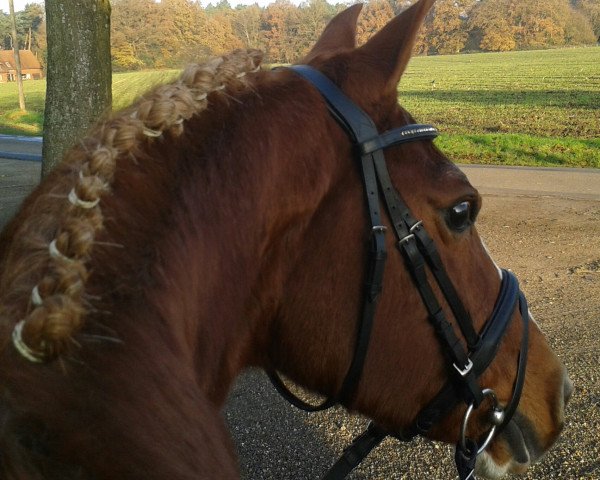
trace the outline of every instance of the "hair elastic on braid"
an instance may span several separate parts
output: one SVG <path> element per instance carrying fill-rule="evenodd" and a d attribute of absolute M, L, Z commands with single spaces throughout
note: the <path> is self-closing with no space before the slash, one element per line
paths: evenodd
<path fill-rule="evenodd" d="M 25 324 L 25 320 L 20 320 L 16 325 L 13 330 L 12 335 L 12 340 L 13 344 L 18 352 L 25 358 L 30 361 L 36 363 L 42 363 L 44 360 L 44 356 L 43 354 L 32 349 L 23 341 L 22 336 L 22 331 Z"/>
<path fill-rule="evenodd" d="M 86 209 L 90 209 L 95 207 L 100 202 L 100 197 L 92 201 L 83 200 L 78 197 L 74 187 L 68 194 L 68 198 L 69 202 L 75 206 Z"/>
<path fill-rule="evenodd" d="M 31 293 L 31 301 L 34 306 L 37 307 L 41 306 L 43 304 L 43 300 L 39 292 L 39 290 L 38 285 L 35 285 L 32 290 Z"/>
<path fill-rule="evenodd" d="M 62 260 L 66 262 L 71 262 L 75 260 L 66 256 L 61 252 L 58 249 L 56 245 L 56 238 L 49 243 L 48 248 L 49 253 L 50 257 L 54 259 L 58 259 Z"/>

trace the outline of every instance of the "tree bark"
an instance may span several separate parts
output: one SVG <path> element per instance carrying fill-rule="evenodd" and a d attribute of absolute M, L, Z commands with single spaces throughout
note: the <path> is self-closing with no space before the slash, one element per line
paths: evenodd
<path fill-rule="evenodd" d="M 17 36 L 16 19 L 13 0 L 9 0 L 9 9 L 11 20 L 11 24 L 13 44 L 13 48 L 15 61 L 16 75 L 16 79 L 18 87 L 18 93 L 19 105 L 21 112 L 26 110 L 23 86 L 22 77 L 22 72 L 19 53 L 19 44 Z"/>
<path fill-rule="evenodd" d="M 45 4 L 47 28 L 48 60 L 47 71 L 47 87 L 44 120 L 44 132 L 42 176 L 46 176 L 62 158 L 64 154 L 89 128 L 100 116 L 110 111 L 112 100 L 111 82 L 112 76 L 110 50 L 110 0 L 71 0 L 67 2 L 59 0 L 46 0 Z"/>

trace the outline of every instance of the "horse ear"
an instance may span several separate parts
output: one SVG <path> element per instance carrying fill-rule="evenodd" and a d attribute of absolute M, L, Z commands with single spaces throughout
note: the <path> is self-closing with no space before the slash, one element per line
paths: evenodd
<path fill-rule="evenodd" d="M 346 9 L 337 15 L 330 21 L 314 46 L 308 54 L 304 57 L 300 63 L 307 63 L 319 56 L 325 54 L 331 54 L 341 49 L 355 48 L 356 44 L 356 38 L 357 18 L 362 8 L 362 4 L 356 4 Z"/>
<path fill-rule="evenodd" d="M 386 84 L 385 91 L 392 88 L 395 93 L 399 81 L 409 61 L 419 28 L 435 0 L 420 0 L 413 5 L 399 14 L 377 33 L 366 43 L 356 51 L 376 60 L 374 64 L 379 66 L 379 73 L 384 76 Z"/>

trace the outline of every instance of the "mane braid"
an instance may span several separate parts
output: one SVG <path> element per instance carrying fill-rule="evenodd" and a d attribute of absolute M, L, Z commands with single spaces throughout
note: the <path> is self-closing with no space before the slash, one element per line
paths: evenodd
<path fill-rule="evenodd" d="M 92 132 L 66 155 L 63 162 L 75 171 L 75 183 L 66 196 L 48 195 L 48 201 L 65 203 L 52 218 L 55 237 L 48 243 L 35 242 L 42 226 L 24 233 L 31 235 L 28 252 L 32 266 L 44 271 L 36 285 L 22 285 L 33 278 L 31 272 L 23 268 L 18 270 L 9 286 L 2 295 L 5 304 L 0 307 L 4 314 L 19 310 L 6 304 L 12 301 L 25 305 L 24 315 L 14 328 L 12 336 L 13 345 L 22 356 L 35 363 L 54 359 L 75 345 L 74 335 L 82 328 L 86 312 L 84 301 L 85 285 L 89 275 L 87 267 L 96 235 L 103 227 L 102 196 L 110 193 L 118 161 L 125 161 L 140 144 L 150 142 L 166 133 L 178 137 L 184 130 L 186 121 L 205 110 L 211 95 L 222 95 L 226 86 L 236 83 L 246 84 L 246 74 L 260 70 L 262 54 L 259 50 L 237 50 L 227 55 L 211 59 L 205 63 L 189 65 L 175 82 L 155 88 L 132 105 L 97 125 Z M 26 303 L 22 298 L 28 291 L 31 296 Z M 50 230 L 46 220 L 42 219 L 43 228 Z M 33 224 L 37 222 L 29 218 L 27 224 Z M 13 313 L 12 318 L 21 315 Z"/>

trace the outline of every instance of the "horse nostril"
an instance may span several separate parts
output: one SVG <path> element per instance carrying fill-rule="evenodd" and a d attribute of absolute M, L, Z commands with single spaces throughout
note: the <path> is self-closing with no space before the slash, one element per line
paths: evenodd
<path fill-rule="evenodd" d="M 574 388 L 573 384 L 567 374 L 565 376 L 563 388 L 564 398 L 565 405 L 571 397 L 574 390 Z"/>

